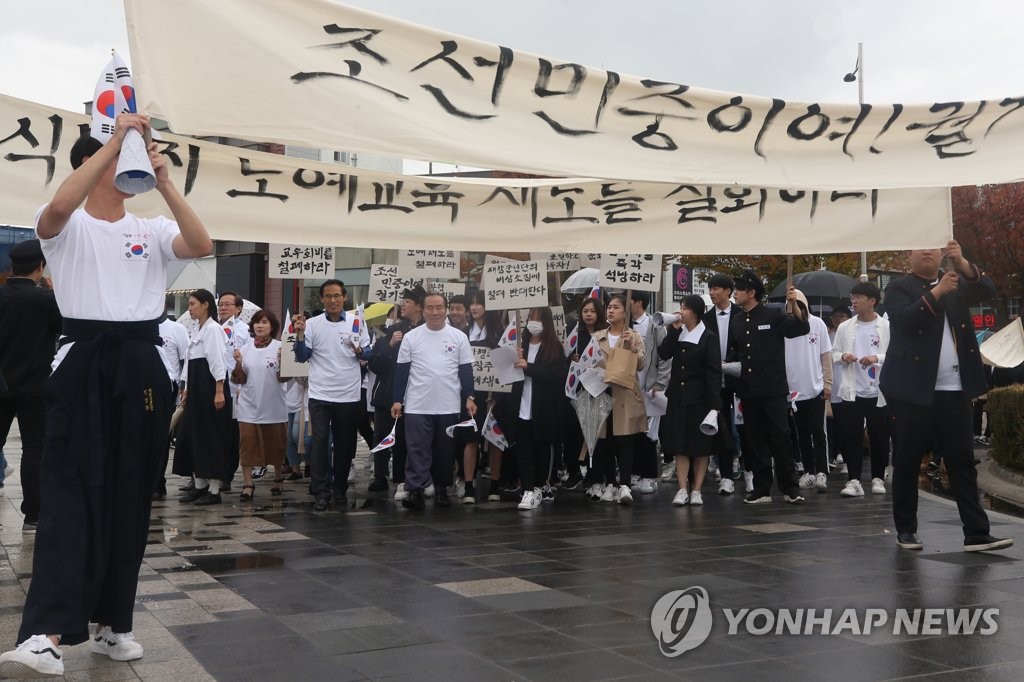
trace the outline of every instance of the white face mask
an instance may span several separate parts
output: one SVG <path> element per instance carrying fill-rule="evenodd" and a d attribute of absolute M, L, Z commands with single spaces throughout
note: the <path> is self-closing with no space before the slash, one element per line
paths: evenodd
<path fill-rule="evenodd" d="M 541 334 L 543 331 L 544 327 L 542 322 L 532 320 L 527 322 L 526 327 L 527 330 L 530 334 L 535 336 Z"/>

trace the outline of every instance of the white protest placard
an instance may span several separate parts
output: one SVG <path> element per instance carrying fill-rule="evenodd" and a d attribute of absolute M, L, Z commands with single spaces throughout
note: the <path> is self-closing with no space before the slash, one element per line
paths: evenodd
<path fill-rule="evenodd" d="M 530 252 L 530 260 L 542 260 L 547 262 L 547 266 L 548 272 L 554 272 L 575 271 L 580 268 L 580 253 L 540 252 Z"/>
<path fill-rule="evenodd" d="M 441 280 L 455 279 L 459 277 L 460 271 L 460 252 L 456 251 L 434 250 L 404 250 L 399 250 L 398 272 L 402 275 L 423 279 L 434 278 Z"/>
<path fill-rule="evenodd" d="M 485 255 L 484 263 L 485 265 L 495 263 L 522 262 L 517 260 L 491 254 Z"/>
<path fill-rule="evenodd" d="M 373 264 L 371 268 L 367 300 L 373 302 L 400 303 L 402 294 L 405 290 L 423 282 L 422 278 L 399 275 L 399 269 L 398 265 Z"/>
<path fill-rule="evenodd" d="M 491 360 L 489 348 L 481 346 L 472 346 L 474 388 L 479 391 L 488 391 L 506 393 L 511 391 L 511 385 L 504 385 L 499 383 L 497 373 Z"/>
<path fill-rule="evenodd" d="M 429 292 L 435 292 L 444 294 L 446 298 L 449 302 L 454 295 L 465 295 L 466 286 L 466 282 L 448 282 L 431 280 L 423 287 Z"/>
<path fill-rule="evenodd" d="M 533 307 L 546 307 L 548 302 L 547 271 L 545 261 L 490 262 L 484 265 L 482 280 L 482 287 L 485 293 L 485 305 L 488 310 L 506 310 Z"/>
<path fill-rule="evenodd" d="M 328 246 L 310 246 L 273 244 L 269 245 L 268 263 L 268 274 L 271 279 L 283 279 L 287 278 L 302 279 L 330 278 L 334 276 L 335 269 L 334 264 L 335 248 Z"/>
<path fill-rule="evenodd" d="M 604 254 L 601 260 L 600 268 L 601 274 L 600 283 L 602 287 L 607 286 L 628 289 L 650 291 L 658 291 L 661 287 L 662 260 L 660 255 L 644 254 Z"/>
<path fill-rule="evenodd" d="M 557 337 L 562 340 L 565 336 L 566 328 L 564 306 L 552 306 L 551 309 L 553 320 Z"/>
<path fill-rule="evenodd" d="M 580 253 L 580 264 L 581 268 L 586 267 L 591 267 L 600 268 L 600 265 L 603 254 L 597 253 Z"/>

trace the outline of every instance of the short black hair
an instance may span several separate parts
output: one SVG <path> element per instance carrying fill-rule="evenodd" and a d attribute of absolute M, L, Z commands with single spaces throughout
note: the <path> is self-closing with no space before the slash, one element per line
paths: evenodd
<path fill-rule="evenodd" d="M 322 298 L 326 287 L 332 285 L 336 285 L 340 287 L 342 295 L 347 296 L 346 288 L 344 282 L 338 279 L 328 279 L 320 285 L 319 291 Z"/>
<path fill-rule="evenodd" d="M 212 318 L 215 314 L 216 302 L 213 295 L 209 290 L 203 289 L 197 289 L 190 294 L 190 298 L 194 298 L 201 304 L 207 304 L 207 315 Z"/>
<path fill-rule="evenodd" d="M 449 307 L 456 305 L 461 305 L 468 310 L 469 306 L 468 298 L 465 295 L 457 294 L 451 297 L 448 301 Z"/>
<path fill-rule="evenodd" d="M 878 286 L 870 282 L 859 282 L 851 288 L 850 295 L 859 295 L 874 299 L 876 305 L 881 301 L 881 292 Z"/>
<path fill-rule="evenodd" d="M 650 304 L 651 298 L 650 293 L 643 291 L 633 291 L 632 294 L 632 300 L 639 302 L 642 306 L 645 311 L 646 311 Z"/>
<path fill-rule="evenodd" d="M 70 162 L 73 169 L 76 170 L 82 165 L 87 157 L 91 157 L 103 147 L 102 143 L 89 135 L 83 135 L 74 143 L 70 151 Z"/>
<path fill-rule="evenodd" d="M 234 291 L 227 291 L 219 293 L 219 298 L 230 297 L 234 297 L 234 305 L 239 308 L 243 307 L 244 303 L 244 299 Z"/>
<path fill-rule="evenodd" d="M 732 278 L 725 274 L 721 273 L 717 273 L 712 275 L 707 282 L 708 288 L 717 287 L 733 291 L 735 288 L 735 284 Z"/>
<path fill-rule="evenodd" d="M 421 304 L 425 306 L 426 299 L 433 297 L 437 297 L 441 298 L 443 302 L 446 309 L 447 309 L 449 304 L 448 300 L 446 296 L 443 292 L 439 291 L 431 291 L 423 297 Z"/>
<path fill-rule="evenodd" d="M 700 295 L 692 294 L 682 296 L 681 305 L 691 311 L 699 320 L 703 315 L 706 309 L 706 305 L 703 299 Z"/>

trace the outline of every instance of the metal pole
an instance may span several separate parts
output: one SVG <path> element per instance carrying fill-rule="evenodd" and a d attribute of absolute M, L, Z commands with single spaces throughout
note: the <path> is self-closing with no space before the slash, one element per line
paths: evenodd
<path fill-rule="evenodd" d="M 858 41 L 857 73 L 858 91 L 858 103 L 862 108 L 864 103 L 864 74 L 863 51 L 863 43 Z M 860 255 L 860 266 L 861 272 L 859 281 L 868 282 L 867 265 L 867 253 L 862 251 Z"/>

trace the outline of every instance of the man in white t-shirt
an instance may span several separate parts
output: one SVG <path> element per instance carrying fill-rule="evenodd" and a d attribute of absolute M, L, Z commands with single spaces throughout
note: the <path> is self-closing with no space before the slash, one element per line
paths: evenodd
<path fill-rule="evenodd" d="M 175 320 L 166 317 L 159 325 L 159 332 L 163 341 L 162 352 L 162 358 L 169 377 L 172 404 L 176 403 L 179 390 L 184 384 L 180 381 L 183 369 L 188 360 L 189 338 L 184 326 Z M 168 435 L 159 470 L 159 481 L 153 499 L 161 499 L 166 496 L 166 482 L 165 471 L 169 457 L 170 435 Z"/>
<path fill-rule="evenodd" d="M 796 290 L 797 304 L 806 308 L 810 332 L 802 336 L 785 340 L 786 370 L 790 394 L 789 399 L 793 404 L 793 420 L 800 457 L 804 471 L 799 481 L 800 488 L 814 488 L 821 492 L 827 491 L 827 450 L 825 438 L 825 404 L 831 399 L 832 375 L 832 348 L 826 324 L 820 317 L 810 314 L 807 299 L 801 291 Z"/>
<path fill-rule="evenodd" d="M 401 502 L 406 508 L 421 509 L 425 506 L 424 489 L 432 480 L 435 487 L 435 503 L 439 506 L 450 506 L 447 488 L 452 484 L 455 440 L 444 432 L 448 427 L 457 423 L 463 406 L 470 417 L 474 417 L 477 409 L 472 370 L 473 356 L 467 336 L 447 323 L 447 300 L 443 294 L 435 292 L 424 297 L 424 312 L 425 324 L 410 331 L 404 336 L 399 351 L 393 388 L 394 401 L 391 413 L 394 420 L 404 415 L 407 444 L 405 484 L 408 497 Z"/>
<path fill-rule="evenodd" d="M 308 381 L 309 401 L 309 417 L 313 440 L 311 485 L 316 511 L 324 511 L 331 505 L 332 493 L 335 502 L 344 506 L 348 487 L 348 474 L 355 453 L 358 423 L 363 416 L 361 360 L 368 360 L 371 354 L 369 335 L 365 327 L 354 314 L 345 314 L 347 294 L 343 281 L 330 279 L 321 284 L 320 293 L 325 313 L 306 320 L 304 316 L 296 315 L 293 322 L 296 335 L 294 351 L 297 362 L 310 362 Z M 333 435 L 334 455 L 332 480 L 328 429 Z"/>
<path fill-rule="evenodd" d="M 890 339 L 889 322 L 874 311 L 882 293 L 875 284 L 861 281 L 852 288 L 850 299 L 856 316 L 840 325 L 836 331 L 832 358 L 840 363 L 842 378 L 840 391 L 843 407 L 839 413 L 837 430 L 848 471 L 848 481 L 841 494 L 847 497 L 864 496 L 861 480 L 864 455 L 863 435 L 866 424 L 870 446 L 871 483 L 872 493 L 885 494 L 884 475 L 889 453 L 889 430 L 884 398 L 879 390 L 879 381 Z"/>
<path fill-rule="evenodd" d="M 233 291 L 224 291 L 218 297 L 217 316 L 225 335 L 225 358 L 227 370 L 227 380 L 230 386 L 230 406 L 233 413 L 228 434 L 229 440 L 227 446 L 227 468 L 221 478 L 222 484 L 220 492 L 230 491 L 232 479 L 238 468 L 239 450 L 239 427 L 235 407 L 241 386 L 229 380 L 236 363 L 234 355 L 236 350 L 240 351 L 251 342 L 251 335 L 247 324 L 239 319 L 244 302 L 242 297 Z M 261 478 L 261 474 L 255 478 Z"/>
<path fill-rule="evenodd" d="M 204 257 L 213 250 L 208 232 L 169 177 L 166 161 L 152 142 L 148 148 L 159 194 L 174 218 L 142 219 L 126 211 L 124 202 L 132 196 L 117 189 L 114 179 L 123 140 L 130 129 L 146 136 L 151 128 L 148 116 L 118 113 L 114 130 L 106 144 L 88 135 L 78 139 L 70 151 L 73 172 L 62 181 L 51 201 L 36 215 L 36 232 L 54 280 L 54 291 L 63 319 L 63 334 L 48 388 L 50 399 L 40 481 L 42 503 L 34 549 L 32 577 L 15 650 L 0 654 L 0 677 L 37 677 L 63 674 L 62 644 L 74 645 L 91 638 L 91 651 L 121 661 L 140 659 L 144 650 L 131 634 L 138 576 L 146 545 L 152 499 L 173 405 L 160 352 L 159 321 L 165 311 L 166 265 L 168 260 Z M 99 623 L 93 634 L 88 632 L 90 622 Z"/>

